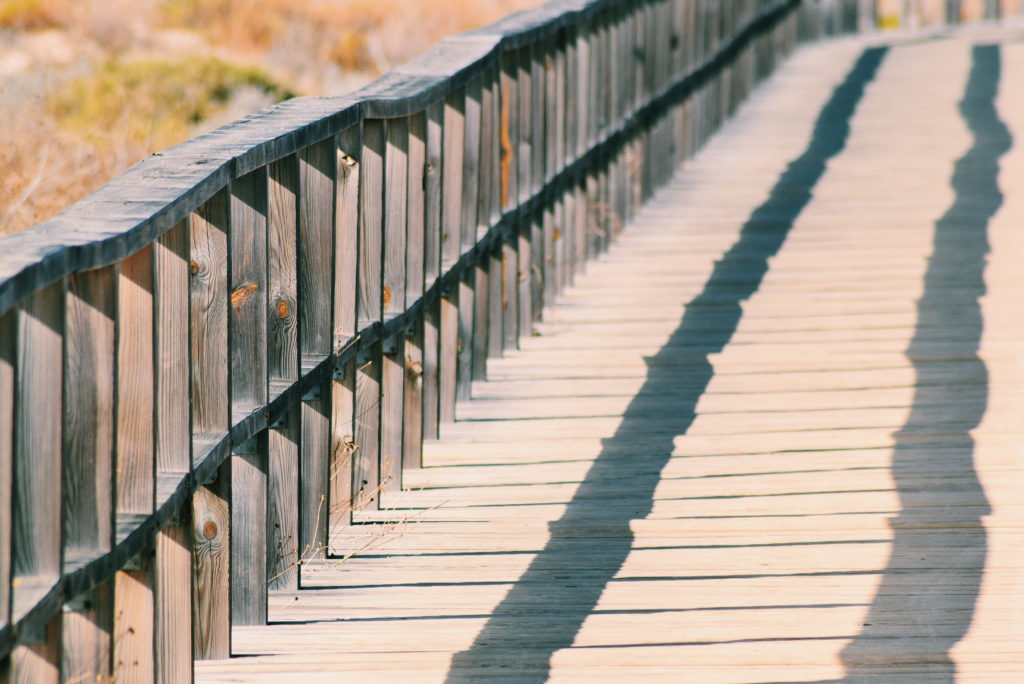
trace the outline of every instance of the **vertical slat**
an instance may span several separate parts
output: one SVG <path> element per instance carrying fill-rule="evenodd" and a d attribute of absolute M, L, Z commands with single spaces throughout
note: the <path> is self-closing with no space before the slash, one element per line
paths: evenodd
<path fill-rule="evenodd" d="M 406 285 L 405 298 L 407 307 L 420 298 L 424 292 L 425 246 L 425 173 L 427 138 L 426 114 L 420 113 L 409 118 L 406 243 Z M 399 345 L 404 355 L 404 388 L 402 463 L 403 468 L 419 468 L 422 464 L 423 418 L 423 369 L 424 317 L 415 322 Z"/>
<path fill-rule="evenodd" d="M 409 120 L 405 117 L 388 120 L 385 167 L 386 181 L 384 185 L 383 288 L 383 314 L 385 319 L 401 314 L 406 308 L 406 282 L 407 236 Z M 398 491 L 401 487 L 403 444 L 405 369 L 405 335 L 399 335 L 385 341 L 386 351 L 382 359 L 381 449 L 381 483 L 383 491 Z"/>
<path fill-rule="evenodd" d="M 171 684 L 190 681 L 192 677 L 192 565 L 190 517 L 186 510 L 176 524 L 166 527 L 157 534 L 155 554 L 157 566 L 155 573 L 156 596 L 155 607 L 156 635 L 155 643 L 156 663 L 155 681 L 159 684 Z"/>
<path fill-rule="evenodd" d="M 162 503 L 191 468 L 190 388 L 186 380 L 189 373 L 189 238 L 187 222 L 182 222 L 163 235 L 154 246 L 155 288 L 155 324 L 157 409 L 155 424 L 156 433 L 157 503 Z M 191 634 L 191 574 L 190 537 L 187 525 L 187 513 L 182 512 L 182 519 L 157 532 L 154 572 L 156 682 L 165 684 L 190 679 L 192 669 Z"/>
<path fill-rule="evenodd" d="M 22 303 L 18 316 L 14 433 L 15 445 L 13 492 L 13 557 L 14 595 L 13 618 L 18 620 L 56 580 L 61 569 L 61 485 L 52 475 L 61 472 L 62 362 L 62 340 L 64 332 L 64 283 L 58 282 L 34 294 Z M 36 641 L 17 647 L 11 656 L 15 681 L 50 682 L 58 679 L 61 629 L 59 615 Z"/>
<path fill-rule="evenodd" d="M 357 322 L 360 330 L 382 318 L 382 271 L 383 193 L 385 154 L 385 126 L 382 120 L 366 120 L 363 125 L 362 156 L 360 167 L 360 214 Z M 378 341 L 361 349 L 364 358 L 359 361 L 356 374 L 355 413 L 355 446 L 353 454 L 353 488 L 356 510 L 366 507 L 378 508 L 379 502 L 380 465 L 381 353 L 382 344 Z"/>
<path fill-rule="evenodd" d="M 277 590 L 297 589 L 299 572 L 299 463 L 300 407 L 293 407 L 277 425 L 272 426 L 268 433 L 267 556 L 267 589 Z M 322 458 L 326 463 L 326 453 Z"/>
<path fill-rule="evenodd" d="M 230 655 L 231 633 L 230 573 L 231 550 L 230 546 L 229 501 L 231 487 L 230 478 L 230 463 L 226 462 L 220 467 L 216 480 L 198 488 L 192 499 L 193 581 L 192 603 L 193 623 L 193 654 L 196 659 L 213 659 L 226 658 Z"/>
<path fill-rule="evenodd" d="M 350 521 L 352 509 L 352 450 L 355 443 L 354 413 L 355 391 L 355 363 L 350 361 L 320 395 L 304 402 L 302 447 L 303 473 L 301 478 L 300 547 L 304 559 L 327 551 L 329 527 L 344 525 Z M 334 350 L 339 351 L 356 332 L 356 307 L 361 163 L 361 131 L 357 125 L 340 133 L 337 139 L 336 186 L 336 226 L 334 232 Z M 326 449 L 328 460 L 325 471 L 319 464 L 321 449 Z M 326 428 L 326 436 L 313 432 Z"/>
<path fill-rule="evenodd" d="M 461 251 L 465 252 L 475 244 L 478 233 L 481 189 L 486 185 L 481 179 L 481 135 L 483 88 L 482 78 L 476 78 L 466 86 L 464 102 L 464 123 L 461 208 Z M 475 289 L 476 279 L 475 267 L 463 272 L 458 288 L 458 320 L 456 400 L 469 400 L 474 368 L 473 364 L 474 348 Z"/>
<path fill-rule="evenodd" d="M 229 193 L 225 188 L 192 214 L 190 221 L 191 280 L 190 285 L 192 427 L 194 438 L 193 459 L 200 460 L 228 428 L 229 418 L 228 371 L 228 237 L 230 214 Z M 196 659 L 224 658 L 230 654 L 230 555 L 228 510 L 229 470 L 223 466 L 217 482 L 201 485 L 193 496 L 191 516 L 193 562 L 192 623 L 193 654 Z"/>
<path fill-rule="evenodd" d="M 297 155 L 291 155 L 269 165 L 268 194 L 268 259 L 269 267 L 268 332 L 267 336 L 269 397 L 275 396 L 299 377 L 299 357 L 298 326 L 299 315 L 305 313 L 306 306 L 299 307 L 297 272 L 298 261 L 297 246 L 299 201 L 299 160 Z M 329 268 L 312 269 L 312 273 L 303 268 L 303 281 L 310 277 L 330 280 Z M 306 257 L 311 250 L 304 249 L 302 256 Z"/>
<path fill-rule="evenodd" d="M 314 299 L 300 298 L 297 271 L 301 268 L 305 296 L 311 279 L 315 285 L 331 284 L 330 249 L 324 250 L 324 242 L 317 232 L 308 230 L 307 222 L 319 228 L 317 210 L 308 211 L 305 193 L 300 192 L 300 166 L 304 169 L 309 165 L 296 154 L 270 164 L 268 174 L 268 276 L 269 280 L 268 321 L 268 396 L 270 400 L 299 378 L 300 353 L 298 334 L 301 316 L 304 340 L 318 334 L 330 346 L 330 325 L 306 325 L 307 304 L 329 320 L 330 300 L 322 294 Z M 292 409 L 267 435 L 266 498 L 266 580 L 268 589 L 294 589 L 298 587 L 299 447 L 299 409 Z M 303 230 L 301 266 L 298 251 L 299 215 L 301 210 Z M 328 188 L 328 199 L 333 195 L 333 188 Z"/>
<path fill-rule="evenodd" d="M 482 261 L 469 270 L 474 276 L 473 288 L 475 293 L 473 319 L 473 332 L 471 333 L 472 359 L 471 380 L 486 380 L 486 364 L 489 345 L 489 321 L 491 317 L 490 306 L 490 280 L 488 270 L 490 258 L 485 254 L 480 256 Z"/>
<path fill-rule="evenodd" d="M 432 288 L 440 272 L 442 243 L 441 211 L 442 207 L 442 167 L 444 151 L 443 132 L 445 105 L 441 101 L 431 104 L 426 110 L 426 158 L 424 174 L 424 288 Z M 439 417 L 439 369 L 441 300 L 436 298 L 425 308 L 423 326 L 423 439 L 436 439 L 438 435 Z"/>
<path fill-rule="evenodd" d="M 319 362 L 353 333 L 355 325 L 355 285 L 358 203 L 358 151 L 352 148 L 359 144 L 357 128 L 353 142 L 351 129 L 344 134 L 344 149 L 338 150 L 339 141 L 329 137 L 299 152 L 299 249 L 298 253 L 299 341 L 300 366 L 303 372 Z M 295 563 L 325 555 L 327 545 L 331 463 L 331 386 L 318 388 L 304 400 L 296 415 L 288 417 L 285 422 L 297 420 L 297 432 L 287 429 L 272 438 L 278 452 L 274 457 L 279 468 L 290 459 L 298 475 L 295 485 L 282 473 L 277 485 L 280 491 L 290 493 L 293 501 L 272 502 L 281 511 L 282 537 L 267 549 L 274 554 L 282 543 L 286 549 L 294 547 Z M 301 581 L 301 572 L 297 568 L 280 579 L 290 588 Z M 351 403 L 342 422 L 350 431 Z"/>
<path fill-rule="evenodd" d="M 466 99 L 462 90 L 448 94 L 445 102 L 443 136 L 442 231 L 442 272 L 447 271 L 458 259 L 461 253 L 465 139 Z M 453 285 L 450 291 L 444 292 L 441 303 L 439 340 L 439 423 L 449 423 L 454 421 L 458 367 L 460 285 Z"/>
<path fill-rule="evenodd" d="M 328 536 L 328 515 L 330 504 L 328 496 L 330 462 L 324 458 L 331 453 L 331 383 L 327 382 L 326 386 L 318 387 L 303 399 L 300 420 L 302 433 L 299 439 L 299 540 L 298 551 L 301 563 L 313 558 L 323 558 L 327 552 Z"/>
<path fill-rule="evenodd" d="M 10 622 L 11 594 L 12 510 L 13 492 L 12 487 L 14 460 L 14 417 L 16 345 L 16 311 L 12 310 L 0 315 L 0 501 L 6 502 L 0 505 L 0 552 L 0 629 L 5 628 Z"/>
<path fill-rule="evenodd" d="M 113 266 L 70 276 L 68 280 L 65 327 L 65 396 L 74 399 L 65 403 L 63 446 L 64 567 L 68 571 L 110 550 L 113 537 L 113 470 L 115 423 L 115 349 L 116 273 Z M 69 603 L 62 620 L 63 637 L 62 672 L 65 679 L 96 680 L 110 677 L 111 620 L 109 593 L 99 590 L 77 597 Z"/>
<path fill-rule="evenodd" d="M 236 420 L 266 403 L 268 384 L 267 368 L 268 246 L 267 169 L 263 167 L 232 181 L 230 284 L 230 342 L 232 411 Z M 231 611 L 233 624 L 252 625 L 263 624 L 266 619 L 266 570 L 267 546 L 266 532 L 267 446 L 265 433 L 233 452 L 231 459 Z"/>
<path fill-rule="evenodd" d="M 228 387 L 228 333 L 227 322 L 228 290 L 227 281 L 229 205 L 227 190 L 216 195 L 190 216 L 191 237 L 190 243 L 191 255 L 190 313 L 191 325 L 191 379 L 193 432 L 195 441 L 194 458 L 199 459 L 203 453 L 203 446 L 218 439 L 227 432 L 229 420 Z"/>
<path fill-rule="evenodd" d="M 118 538 L 134 529 L 138 521 L 152 512 L 155 500 L 155 489 L 154 304 L 154 248 L 150 246 L 121 261 L 117 300 L 117 496 Z M 153 671 L 154 617 L 152 567 L 147 553 L 141 553 L 132 567 L 116 572 L 114 583 L 114 677 L 130 681 Z"/>
<path fill-rule="evenodd" d="M 262 432 L 233 452 L 230 460 L 231 474 L 230 509 L 231 585 L 231 623 L 239 625 L 265 625 L 267 612 L 267 564 L 268 550 L 267 537 L 268 439 L 267 432 Z"/>
<path fill-rule="evenodd" d="M 230 278 L 230 341 L 232 413 L 240 417 L 265 404 L 267 396 L 267 327 L 266 323 L 267 299 L 267 171 L 264 167 L 234 180 L 231 185 Z"/>
<path fill-rule="evenodd" d="M 519 196 L 522 203 L 534 193 L 534 130 L 537 124 L 533 102 L 533 77 L 531 52 L 528 46 L 518 51 L 517 78 L 517 94 L 519 102 L 519 140 L 518 153 Z M 531 332 L 533 320 L 532 271 L 532 232 L 530 216 L 521 216 L 516 244 L 517 259 L 514 280 L 517 292 L 515 299 L 518 307 L 517 338 L 527 335 Z"/>

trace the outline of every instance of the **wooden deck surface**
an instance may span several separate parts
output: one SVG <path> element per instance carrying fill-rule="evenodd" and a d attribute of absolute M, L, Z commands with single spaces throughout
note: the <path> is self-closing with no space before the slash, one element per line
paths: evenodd
<path fill-rule="evenodd" d="M 232 660 L 195 663 L 202 682 L 541 682 L 1024 681 L 1024 83 L 1024 28 L 963 30 L 941 39 L 899 40 L 886 51 L 857 39 L 803 48 L 756 94 L 545 316 L 537 335 L 491 366 L 440 442 L 427 445 L 424 470 L 405 474 L 404 491 L 387 499 L 379 523 L 359 525 L 333 539 L 335 554 L 358 554 L 303 567 L 304 591 L 271 594 L 268 627 L 235 627 Z"/>

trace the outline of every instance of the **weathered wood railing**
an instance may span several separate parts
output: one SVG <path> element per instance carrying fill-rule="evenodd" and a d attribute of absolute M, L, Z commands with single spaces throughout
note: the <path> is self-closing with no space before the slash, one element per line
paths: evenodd
<path fill-rule="evenodd" d="M 229 656 L 232 625 L 264 622 L 269 589 L 298 587 L 302 560 L 326 553 L 329 529 L 350 523 L 354 511 L 373 519 L 381 494 L 401 487 L 402 470 L 420 466 L 422 440 L 435 438 L 493 357 L 512 347 L 587 260 L 599 254 L 642 203 L 800 39 L 873 26 L 873 3 L 860 0 L 560 0 L 478 31 L 456 36 L 353 96 L 287 102 L 151 157 L 56 218 L 0 245 L 0 681 L 189 681 L 193 659 Z"/>

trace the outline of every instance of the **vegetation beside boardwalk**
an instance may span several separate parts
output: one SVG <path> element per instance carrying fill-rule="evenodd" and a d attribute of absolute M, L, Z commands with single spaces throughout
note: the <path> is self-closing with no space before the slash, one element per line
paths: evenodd
<path fill-rule="evenodd" d="M 511 12 L 539 4 L 538 0 L 189 0 L 0 0 L 0 116 L 4 121 L 4 143 L 0 148 L 0 235 L 25 229 L 50 217 L 97 188 L 141 158 L 215 126 L 294 95 L 335 95 L 351 90 L 430 47 L 445 36 L 494 21 Z"/>

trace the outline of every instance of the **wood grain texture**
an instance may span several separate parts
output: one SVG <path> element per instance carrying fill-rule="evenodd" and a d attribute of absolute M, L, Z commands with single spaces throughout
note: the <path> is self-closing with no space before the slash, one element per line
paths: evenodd
<path fill-rule="evenodd" d="M 386 134 L 384 120 L 366 120 L 363 126 L 362 157 L 359 169 L 360 178 L 359 223 L 358 301 L 357 328 L 361 329 L 382 317 L 383 212 Z"/>
<path fill-rule="evenodd" d="M 163 235 L 154 246 L 155 291 L 154 296 L 155 334 L 156 434 L 156 468 L 158 473 L 188 473 L 191 465 L 191 449 L 190 389 L 187 380 L 190 368 L 189 347 L 189 230 L 187 222 L 182 222 Z"/>
<path fill-rule="evenodd" d="M 443 179 L 441 189 L 441 255 L 442 271 L 446 270 L 459 259 L 462 247 L 464 170 L 466 113 L 466 94 L 464 89 L 449 94 L 445 99 L 443 125 Z"/>
<path fill-rule="evenodd" d="M 504 329 L 505 307 L 503 303 L 505 282 L 504 261 L 504 246 L 503 242 L 497 245 L 486 258 L 487 266 L 488 309 L 486 318 L 487 330 L 487 339 L 486 354 L 482 377 L 486 380 L 486 358 L 496 358 L 501 356 L 504 346 Z"/>
<path fill-rule="evenodd" d="M 415 324 L 411 334 L 405 335 L 404 346 L 404 395 L 402 455 L 401 462 L 403 470 L 422 467 L 422 446 L 424 435 L 424 403 L 423 380 L 424 373 L 423 350 L 425 337 L 424 332 L 425 321 L 422 319 Z"/>
<path fill-rule="evenodd" d="M 355 369 L 354 434 L 354 444 L 352 448 L 352 512 L 379 509 L 381 477 L 380 451 L 381 441 L 382 358 L 381 345 L 379 341 L 367 350 L 367 361 Z"/>
<path fill-rule="evenodd" d="M 517 51 L 509 51 L 502 54 L 498 93 L 499 97 L 500 185 L 500 209 L 506 210 L 518 204 L 520 196 L 519 189 L 520 104 L 519 99 L 518 68 L 519 57 Z"/>
<path fill-rule="evenodd" d="M 231 411 L 236 415 L 248 413 L 267 402 L 267 372 L 268 250 L 267 171 L 266 166 L 231 182 L 231 224 L 230 237 L 229 322 L 231 393 Z"/>
<path fill-rule="evenodd" d="M 382 312 L 385 316 L 403 313 L 406 306 L 407 230 L 408 210 L 409 122 L 408 118 L 389 119 L 386 129 L 385 174 L 383 190 L 383 269 Z"/>
<path fill-rule="evenodd" d="M 532 70 L 532 61 L 529 47 L 522 47 L 516 53 L 516 98 L 518 102 L 518 139 L 516 171 L 518 176 L 519 200 L 521 202 L 528 198 L 535 190 L 532 173 L 533 167 L 533 128 L 535 124 L 533 103 Z"/>
<path fill-rule="evenodd" d="M 299 348 L 298 335 L 300 318 L 305 312 L 305 301 L 300 306 L 297 273 L 300 267 L 298 253 L 300 186 L 300 162 L 297 155 L 291 155 L 268 166 L 268 263 L 269 291 L 267 316 L 268 378 L 272 394 L 275 384 L 283 385 L 297 379 L 299 375 Z M 329 266 L 319 265 L 311 271 L 303 270 L 304 279 L 326 279 L 329 290 L 331 273 Z M 330 338 L 329 324 L 327 332 L 320 326 L 320 336 Z M 328 340 L 326 347 L 331 348 Z"/>
<path fill-rule="evenodd" d="M 423 295 L 425 282 L 425 265 L 428 257 L 426 250 L 425 214 L 426 208 L 427 120 L 424 112 L 409 118 L 407 193 L 407 208 L 405 270 L 405 291 L 404 298 L 407 306 L 411 305 Z M 432 244 L 430 258 L 435 259 L 437 254 L 436 249 Z"/>
<path fill-rule="evenodd" d="M 109 581 L 78 597 L 66 606 L 61 617 L 62 640 L 61 659 L 61 676 L 63 681 L 108 681 L 112 673 L 112 651 L 113 603 Z"/>
<path fill-rule="evenodd" d="M 478 169 L 479 187 L 476 211 L 476 234 L 473 242 L 491 226 L 494 220 L 494 206 L 501 200 L 494 187 L 495 180 L 500 178 L 500 162 L 495 145 L 500 130 L 495 126 L 494 117 L 497 103 L 495 93 L 493 74 L 487 71 L 481 80 L 481 90 L 479 136 L 479 164 Z"/>
<path fill-rule="evenodd" d="M 461 250 L 465 251 L 475 244 L 480 223 L 479 208 L 480 198 L 485 185 L 482 172 L 482 118 L 483 86 L 482 77 L 473 80 L 465 87 L 463 104 L 464 108 L 463 148 L 461 174 L 461 207 L 460 211 L 461 225 Z M 446 164 L 447 169 L 453 168 Z"/>
<path fill-rule="evenodd" d="M 356 384 L 356 360 L 349 360 L 324 392 L 325 400 L 322 404 L 312 403 L 303 412 L 305 422 L 307 411 L 315 411 L 309 415 L 310 425 L 321 421 L 324 437 L 324 446 L 319 453 L 326 455 L 326 460 L 319 463 L 317 474 L 307 472 L 306 449 L 307 435 L 304 421 L 303 453 L 303 473 L 300 483 L 302 506 L 300 513 L 300 523 L 302 530 L 302 554 L 327 554 L 330 530 L 350 524 L 353 510 L 353 451 L 356 447 L 354 415 Z M 314 489 L 318 476 L 322 485 Z"/>
<path fill-rule="evenodd" d="M 193 632 L 192 609 L 192 564 L 190 511 L 185 510 L 176 524 L 165 527 L 157 533 L 155 543 L 154 611 L 155 633 L 154 637 L 155 671 L 154 681 L 158 684 L 171 684 L 192 679 L 193 664 L 192 643 Z"/>
<path fill-rule="evenodd" d="M 443 102 L 438 102 L 426 109 L 426 161 L 424 181 L 425 192 L 424 197 L 424 288 L 430 288 L 440 273 L 442 253 L 442 165 L 444 156 L 443 133 L 445 106 Z M 440 380 L 439 371 L 440 339 L 440 299 L 433 301 L 425 310 L 423 324 L 423 433 L 425 439 L 436 439 L 439 425 Z"/>
<path fill-rule="evenodd" d="M 12 684 L 56 684 L 60 682 L 62 615 L 55 615 L 38 635 L 34 635 L 15 647 L 11 653 L 10 676 Z"/>
<path fill-rule="evenodd" d="M 61 571 L 61 487 L 55 474 L 61 472 L 62 340 L 64 332 L 64 283 L 57 283 L 34 295 L 23 303 L 18 313 L 18 330 L 15 393 L 15 447 L 13 493 L 13 554 L 12 575 L 16 578 L 38 578 L 53 581 Z M 14 589 L 15 618 L 20 616 L 19 583 L 16 579 Z"/>
<path fill-rule="evenodd" d="M 196 660 L 226 658 L 231 655 L 231 612 L 230 569 L 231 557 L 230 534 L 230 461 L 222 465 L 215 481 L 197 489 L 192 498 L 191 520 L 193 577 L 192 592 L 192 634 L 193 656 Z"/>
<path fill-rule="evenodd" d="M 338 350 L 356 331 L 356 308 L 360 195 L 360 160 L 362 156 L 360 127 L 352 127 L 340 133 L 337 137 L 336 225 L 334 243 L 335 262 L 334 271 L 334 349 Z"/>
<path fill-rule="evenodd" d="M 456 383 L 458 370 L 459 342 L 459 309 L 456 297 L 446 296 L 440 299 L 439 351 L 438 362 L 438 389 L 439 393 L 438 406 L 438 415 L 439 425 L 450 423 L 455 421 Z"/>
<path fill-rule="evenodd" d="M 155 670 L 153 566 L 151 550 L 139 555 L 136 569 L 116 571 L 113 582 L 114 598 L 113 642 L 113 676 L 116 681 L 151 681 Z"/>
<path fill-rule="evenodd" d="M 474 299 L 472 347 L 472 380 L 482 380 L 486 378 L 487 359 L 489 348 L 489 339 L 491 315 L 491 291 L 489 273 L 489 259 L 484 255 L 482 262 L 473 269 L 475 279 L 474 290 L 477 294 Z"/>
<path fill-rule="evenodd" d="M 216 438 L 227 431 L 229 424 L 228 371 L 228 238 L 230 205 L 228 192 L 224 190 L 217 194 L 190 216 L 191 243 L 190 313 L 192 420 L 194 439 L 201 440 Z"/>
<path fill-rule="evenodd" d="M 267 550 L 267 584 L 269 590 L 297 589 L 299 572 L 299 513 L 301 503 L 299 493 L 300 462 L 301 406 L 297 406 L 287 413 L 279 426 L 273 427 L 268 431 L 267 516 L 266 546 Z M 321 461 L 327 461 L 321 452 Z"/>
<path fill-rule="evenodd" d="M 231 625 L 258 625 L 266 623 L 267 598 L 268 528 L 267 504 L 268 436 L 264 431 L 253 439 L 246 451 L 250 449 L 255 453 L 240 453 L 236 450 L 230 458 L 231 476 L 230 513 L 231 581 Z"/>
<path fill-rule="evenodd" d="M 331 353 L 334 335 L 332 327 L 335 260 L 347 258 L 340 253 L 351 248 L 337 219 L 337 206 L 339 191 L 336 187 L 338 164 L 334 139 L 326 139 L 301 151 L 299 155 L 300 188 L 299 255 L 299 293 L 300 351 L 303 356 L 320 358 Z M 350 198 L 344 196 L 343 201 L 350 202 Z"/>
<path fill-rule="evenodd" d="M 302 434 L 299 440 L 299 553 L 302 563 L 311 558 L 323 558 L 327 550 L 329 505 L 333 502 L 329 499 L 330 471 L 333 462 L 331 428 L 331 399 L 330 388 L 320 387 L 316 393 L 302 401 Z"/>
<path fill-rule="evenodd" d="M 457 401 L 464 401 L 470 399 L 473 374 L 474 342 L 476 311 L 476 266 L 466 270 L 457 284 L 458 296 L 458 323 L 456 343 L 456 377 L 455 396 Z M 482 296 L 486 297 L 486 292 L 482 292 Z"/>
<path fill-rule="evenodd" d="M 0 316 L 0 499 L 13 502 L 14 430 L 15 367 L 17 362 L 16 348 L 17 330 L 17 311 L 8 311 Z M 9 623 L 11 604 L 11 569 L 12 553 L 0 553 L 0 629 Z M 12 550 L 12 506 L 0 506 L 0 548 Z"/>
<path fill-rule="evenodd" d="M 402 334 L 394 342 L 396 352 L 382 354 L 380 413 L 380 485 L 382 493 L 401 490 L 403 447 L 403 441 L 406 374 L 405 369 L 405 338 Z"/>
<path fill-rule="evenodd" d="M 147 514 L 152 512 L 155 498 L 154 425 L 154 319 L 153 284 L 154 280 L 153 247 L 147 247 L 121 262 L 118 281 L 117 316 L 117 514 Z"/>
<path fill-rule="evenodd" d="M 115 322 L 117 299 L 117 275 L 113 267 L 73 275 L 68 280 L 65 326 L 65 356 L 76 361 L 68 365 L 64 372 L 65 396 L 74 399 L 65 403 L 63 460 L 63 510 L 74 513 L 64 518 L 64 547 L 65 565 L 95 557 L 109 550 L 113 541 L 112 526 L 113 519 L 115 411 L 115 365 L 116 351 Z"/>

